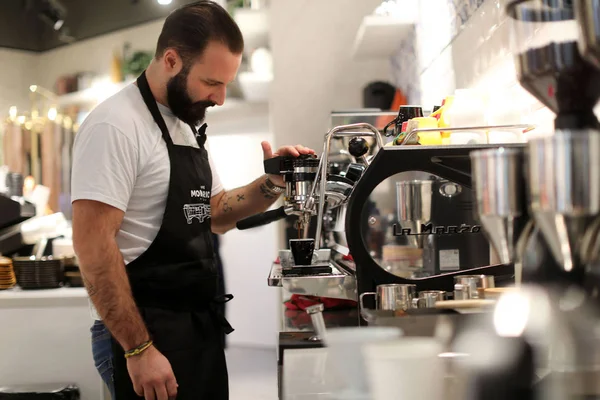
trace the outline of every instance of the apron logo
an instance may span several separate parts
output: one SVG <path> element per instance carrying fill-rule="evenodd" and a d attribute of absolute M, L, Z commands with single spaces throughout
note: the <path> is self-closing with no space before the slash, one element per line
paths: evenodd
<path fill-rule="evenodd" d="M 210 219 L 211 212 L 211 208 L 209 204 L 186 204 L 182 207 L 188 224 L 191 224 L 194 218 L 198 219 L 200 223 L 203 223 L 206 219 Z"/>
<path fill-rule="evenodd" d="M 191 190 L 191 197 L 194 198 L 198 198 L 209 199 L 211 196 L 211 194 L 209 190 Z"/>

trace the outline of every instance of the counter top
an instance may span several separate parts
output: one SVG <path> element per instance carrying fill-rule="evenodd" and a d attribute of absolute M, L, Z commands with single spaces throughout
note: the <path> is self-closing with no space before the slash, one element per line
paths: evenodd
<path fill-rule="evenodd" d="M 55 289 L 25 290 L 17 287 L 12 289 L 0 291 L 0 308 L 31 307 L 43 307 L 70 306 L 74 305 L 78 306 L 88 304 L 88 295 L 85 288 L 75 287 L 64 287 Z"/>
<path fill-rule="evenodd" d="M 335 395 L 341 387 L 340 383 L 333 372 L 334 368 L 328 355 L 328 348 L 313 348 L 311 349 L 292 349 L 286 350 L 285 360 L 285 365 L 283 369 L 283 377 L 284 383 L 283 398 L 287 400 L 331 400 L 338 399 L 341 397 Z"/>

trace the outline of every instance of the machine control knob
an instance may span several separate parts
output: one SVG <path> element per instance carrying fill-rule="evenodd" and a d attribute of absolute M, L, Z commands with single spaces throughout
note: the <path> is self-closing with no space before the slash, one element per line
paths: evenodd
<path fill-rule="evenodd" d="M 369 147 L 365 139 L 360 137 L 355 137 L 350 140 L 348 148 L 349 153 L 355 158 L 359 158 L 365 155 L 369 151 Z"/>

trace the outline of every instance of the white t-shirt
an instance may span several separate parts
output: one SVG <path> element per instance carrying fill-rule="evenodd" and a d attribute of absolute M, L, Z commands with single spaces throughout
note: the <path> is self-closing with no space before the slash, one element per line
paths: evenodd
<path fill-rule="evenodd" d="M 166 203 L 170 174 L 170 164 L 166 144 L 159 129 L 146 106 L 137 86 L 132 84 L 97 106 L 83 122 L 75 138 L 73 152 L 72 201 L 85 199 L 103 202 L 125 212 L 122 224 L 116 238 L 117 243 L 126 264 L 136 259 L 148 248 L 156 236 L 161 225 Z M 167 107 L 158 104 L 174 144 L 199 147 L 189 126 L 174 116 Z M 209 151 L 209 160 L 212 172 L 212 197 L 224 189 L 216 172 Z"/>

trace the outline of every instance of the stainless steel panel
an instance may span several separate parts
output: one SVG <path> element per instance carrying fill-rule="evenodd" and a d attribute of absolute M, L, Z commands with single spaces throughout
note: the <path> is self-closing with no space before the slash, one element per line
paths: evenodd
<path fill-rule="evenodd" d="M 282 268 L 280 264 L 273 264 L 268 279 L 269 286 L 282 287 L 289 293 L 352 300 L 357 301 L 357 295 L 356 280 L 355 276 L 348 273 L 334 264 L 330 264 L 332 270 L 331 274 L 312 275 L 288 277 L 283 276 L 281 272 Z"/>

